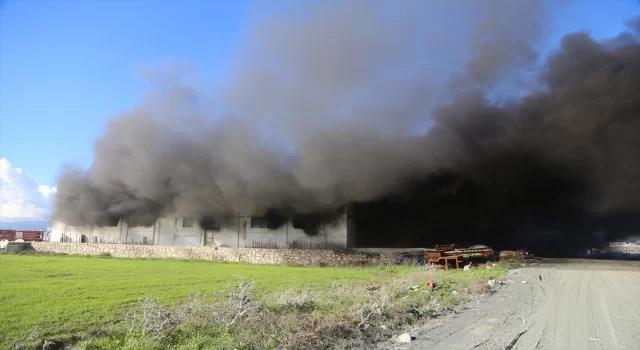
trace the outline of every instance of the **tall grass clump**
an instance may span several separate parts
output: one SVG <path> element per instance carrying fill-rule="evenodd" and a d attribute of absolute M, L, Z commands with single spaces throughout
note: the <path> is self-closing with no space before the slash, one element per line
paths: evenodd
<path fill-rule="evenodd" d="M 376 342 L 388 339 L 405 328 L 425 319 L 435 317 L 470 297 L 474 293 L 481 294 L 489 292 L 487 280 L 501 275 L 505 272 L 497 267 L 492 269 L 475 269 L 471 271 L 439 271 L 417 268 L 398 270 L 394 268 L 380 268 L 380 283 L 364 282 L 336 281 L 328 288 L 315 288 L 308 286 L 293 286 L 270 292 L 258 290 L 256 281 L 235 275 L 233 282 L 220 289 L 207 293 L 196 292 L 172 307 L 165 306 L 160 299 L 150 296 L 141 298 L 124 317 L 124 322 L 97 336 L 88 338 L 78 344 L 81 349 L 115 348 L 136 349 L 320 349 L 345 349 L 369 347 Z M 435 288 L 428 288 L 426 283 L 431 280 L 437 281 Z M 466 293 L 451 292 L 466 289 Z"/>

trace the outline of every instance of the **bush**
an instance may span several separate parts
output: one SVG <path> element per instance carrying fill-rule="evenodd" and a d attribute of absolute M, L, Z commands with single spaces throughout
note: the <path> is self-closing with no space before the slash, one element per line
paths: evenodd
<path fill-rule="evenodd" d="M 366 329 L 372 326 L 376 326 L 383 318 L 383 316 L 392 306 L 393 299 L 390 291 L 385 286 L 368 291 L 367 300 L 363 303 L 358 303 L 354 305 L 354 313 L 358 318 L 359 322 L 356 327 Z"/>
<path fill-rule="evenodd" d="M 85 349 L 236 349 L 240 350 L 259 349 L 332 349 L 371 348 L 375 342 L 388 339 L 403 328 L 416 323 L 422 319 L 436 316 L 443 306 L 453 306 L 465 300 L 462 292 L 452 296 L 452 290 L 466 288 L 472 293 L 484 293 L 490 289 L 485 281 L 502 273 L 499 269 L 475 269 L 470 272 L 454 271 L 430 271 L 423 269 L 400 270 L 393 268 L 388 271 L 381 269 L 376 285 L 336 280 L 330 288 L 295 287 L 273 293 L 257 293 L 255 281 L 234 275 L 234 282 L 209 294 L 195 293 L 171 309 L 163 305 L 161 300 L 151 296 L 142 298 L 125 317 L 125 321 L 104 332 L 99 332 L 79 346 Z M 429 280 L 436 280 L 438 289 L 429 289 L 426 285 Z"/>
<path fill-rule="evenodd" d="M 127 325 L 127 331 L 131 340 L 135 341 L 139 339 L 150 340 L 157 340 L 167 338 L 179 321 L 174 314 L 161 305 L 161 299 L 150 296 L 141 298 L 137 304 L 132 307 L 130 312 L 125 317 L 125 321 Z"/>

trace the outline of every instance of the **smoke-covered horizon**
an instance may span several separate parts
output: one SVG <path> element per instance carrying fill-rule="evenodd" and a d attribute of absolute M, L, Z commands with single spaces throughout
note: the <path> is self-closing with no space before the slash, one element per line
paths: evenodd
<path fill-rule="evenodd" d="M 78 224 L 105 224 L 120 217 L 133 222 L 147 222 L 167 212 L 196 217 L 262 214 L 270 210 L 292 213 L 330 212 L 352 202 L 368 202 L 412 190 L 414 185 L 443 172 L 458 174 L 488 192 L 507 194 L 525 217 L 542 206 L 551 212 L 574 208 L 595 213 L 640 212 L 640 29 L 640 19 L 630 20 L 626 33 L 598 42 L 585 33 L 566 34 L 558 50 L 542 62 L 536 50 L 548 37 L 548 14 L 543 1 L 454 1 L 436 5 L 422 1 L 408 1 L 391 8 L 386 2 L 356 1 L 301 5 L 295 14 L 277 14 L 256 20 L 238 51 L 230 78 L 215 89 L 209 89 L 189 65 L 180 63 L 144 74 L 153 86 L 139 106 L 109 122 L 103 136 L 94 143 L 95 159 L 89 170 L 66 168 L 59 177 L 53 215 L 55 219 Z"/>

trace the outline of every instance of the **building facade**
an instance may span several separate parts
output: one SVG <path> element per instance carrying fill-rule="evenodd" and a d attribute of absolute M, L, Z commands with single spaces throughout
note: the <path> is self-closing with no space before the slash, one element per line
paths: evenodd
<path fill-rule="evenodd" d="M 193 218 L 176 216 L 161 217 L 150 226 L 133 226 L 122 220 L 115 226 L 71 226 L 61 222 L 53 222 L 50 233 L 50 240 L 54 242 L 66 242 L 141 244 L 172 246 L 224 246 L 242 248 L 290 248 L 313 249 L 344 249 L 348 247 L 348 233 L 347 216 L 345 212 L 331 223 L 322 225 L 311 235 L 307 234 L 300 228 L 295 227 L 293 220 L 288 220 L 276 228 L 269 228 L 265 219 L 261 217 L 251 216 L 237 216 L 234 220 L 218 225 L 213 228 L 209 225 L 203 228 L 199 221 Z"/>

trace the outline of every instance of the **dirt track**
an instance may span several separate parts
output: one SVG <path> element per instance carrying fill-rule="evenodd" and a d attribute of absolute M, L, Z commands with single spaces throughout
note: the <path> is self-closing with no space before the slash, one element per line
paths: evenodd
<path fill-rule="evenodd" d="M 576 260 L 562 261 L 547 261 L 540 266 L 513 271 L 509 278 L 515 283 L 500 286 L 498 292 L 489 297 L 473 301 L 457 314 L 432 322 L 425 328 L 416 332 L 416 340 L 406 345 L 396 345 L 395 349 L 444 349 L 548 349 L 555 350 L 620 349 L 640 350 L 640 262 L 602 261 Z"/>

